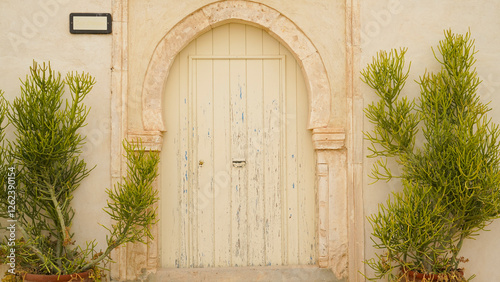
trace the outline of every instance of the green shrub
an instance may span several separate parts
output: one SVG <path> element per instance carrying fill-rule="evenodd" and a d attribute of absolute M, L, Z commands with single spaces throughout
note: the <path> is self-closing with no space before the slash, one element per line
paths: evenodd
<path fill-rule="evenodd" d="M 365 109 L 366 116 L 375 126 L 373 130 L 364 134 L 371 144 L 369 157 L 377 158 L 371 176 L 376 180 L 390 180 L 396 177 L 401 179 L 403 190 L 392 194 L 386 205 L 380 205 L 378 212 L 367 219 L 373 227 L 372 239 L 376 248 L 384 251 L 365 263 L 375 271 L 375 280 L 386 276 L 391 280 L 398 279 L 397 271 L 404 269 L 427 273 L 444 273 L 456 270 L 461 262 L 460 252 L 464 240 L 475 236 L 495 219 L 499 217 L 500 197 L 500 147 L 498 126 L 487 117 L 488 106 L 482 103 L 477 92 L 480 81 L 474 68 L 475 58 L 474 41 L 470 39 L 470 33 L 458 35 L 446 30 L 444 40 L 440 41 L 435 57 L 442 67 L 438 73 L 427 73 L 419 78 L 420 96 L 416 102 L 399 96 L 409 74 L 409 68 L 405 71 L 404 63 L 405 49 L 380 52 L 362 73 L 362 80 L 374 89 L 380 100 Z M 393 175 L 387 164 L 387 158 L 394 158 L 401 168 L 401 175 Z M 414 147 L 419 129 L 424 140 L 422 146 Z"/>
<path fill-rule="evenodd" d="M 48 65 L 34 63 L 29 74 L 22 83 L 20 96 L 10 103 L 2 99 L 2 106 L 0 112 L 0 125 L 6 114 L 15 132 L 15 140 L 9 143 L 5 154 L 1 154 L 2 166 L 16 173 L 16 229 L 20 235 L 16 240 L 16 270 L 39 274 L 67 274 L 83 272 L 95 268 L 101 263 L 109 260 L 110 252 L 119 245 L 129 242 L 144 242 L 147 237 L 152 237 L 149 227 L 156 222 L 156 211 L 151 208 L 158 201 L 157 192 L 153 188 L 152 184 L 157 175 L 159 155 L 147 153 L 136 145 L 124 143 L 127 158 L 128 174 L 124 181 L 107 191 L 110 200 L 105 210 L 114 222 L 108 229 L 110 233 L 107 237 L 107 247 L 103 250 L 98 249 L 95 241 L 88 242 L 82 247 L 75 243 L 72 228 L 75 211 L 71 204 L 74 192 L 91 171 L 84 160 L 80 156 L 86 138 L 78 132 L 84 125 L 90 110 L 82 103 L 93 87 L 96 81 L 88 74 L 68 73 L 64 80 Z M 10 215 L 7 202 L 3 200 L 0 203 L 0 216 L 6 218 Z M 64 99 L 66 86 L 71 95 L 71 99 Z M 2 185 L 2 194 L 6 195 L 8 190 L 6 185 Z M 4 244 L 3 248 L 6 252 L 10 247 Z M 5 156 L 9 156 L 9 161 L 5 160 Z"/>

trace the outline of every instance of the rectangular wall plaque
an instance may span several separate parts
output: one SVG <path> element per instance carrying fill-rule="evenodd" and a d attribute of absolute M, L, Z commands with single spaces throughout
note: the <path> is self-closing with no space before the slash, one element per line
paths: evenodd
<path fill-rule="evenodd" d="M 112 32 L 112 21 L 111 14 L 107 13 L 71 13 L 69 18 L 70 22 L 70 33 L 75 34 L 108 34 Z"/>

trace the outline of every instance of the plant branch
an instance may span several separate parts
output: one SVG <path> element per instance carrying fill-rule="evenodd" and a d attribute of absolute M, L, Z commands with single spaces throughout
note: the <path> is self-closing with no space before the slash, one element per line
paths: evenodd
<path fill-rule="evenodd" d="M 30 243 L 32 240 L 28 234 L 22 226 L 17 226 L 19 227 L 16 227 L 21 233 L 25 239 L 25 243 L 35 254 L 43 263 L 47 265 L 49 261 L 47 260 L 42 251 L 37 248 L 37 247 Z M 53 269 L 56 271 L 58 271 L 58 269 Z"/>
<path fill-rule="evenodd" d="M 67 237 L 67 231 L 63 215 L 58 201 L 55 195 L 55 191 L 54 186 L 46 182 L 47 187 L 48 186 L 52 203 L 54 206 L 56 210 L 60 227 L 60 233 L 62 241 L 58 239 L 57 246 L 57 251 L 56 249 L 58 260 L 58 268 L 62 268 L 61 254 L 62 252 L 62 246 L 67 244 L 67 242 L 71 240 Z"/>

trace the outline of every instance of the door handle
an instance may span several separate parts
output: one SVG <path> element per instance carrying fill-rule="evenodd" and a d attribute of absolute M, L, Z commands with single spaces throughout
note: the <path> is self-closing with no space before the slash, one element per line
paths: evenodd
<path fill-rule="evenodd" d="M 233 167 L 242 167 L 246 165 L 246 161 L 245 160 L 241 160 L 233 159 L 232 163 L 233 165 Z"/>

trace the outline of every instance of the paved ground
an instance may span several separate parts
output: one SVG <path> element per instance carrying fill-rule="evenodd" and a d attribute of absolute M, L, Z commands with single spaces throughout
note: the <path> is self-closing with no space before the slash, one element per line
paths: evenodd
<path fill-rule="evenodd" d="M 133 282 L 162 282 L 166 281 L 171 282 L 196 282 L 200 281 L 207 282 L 254 282 L 252 281 L 264 282 L 347 282 L 344 279 L 340 280 L 336 279 L 332 272 L 328 269 L 323 269 L 313 266 L 297 266 L 295 267 L 256 267 L 234 268 L 214 268 L 192 269 L 164 269 L 160 270 L 155 274 L 150 274 Z M 0 264 L 0 280 L 8 267 L 5 265 Z"/>
<path fill-rule="evenodd" d="M 333 273 L 328 269 L 321 269 L 317 267 L 309 266 L 299 266 L 295 267 L 256 267 L 234 268 L 214 268 L 192 269 L 166 269 L 160 270 L 155 274 L 150 274 L 144 281 L 150 282 L 175 281 L 183 282 L 186 281 L 214 281 L 233 282 L 231 281 L 246 282 L 260 281 L 279 282 L 301 282 L 299 281 L 316 282 L 324 281 L 333 282 L 345 282 L 345 280 L 340 280 L 336 279 Z"/>

